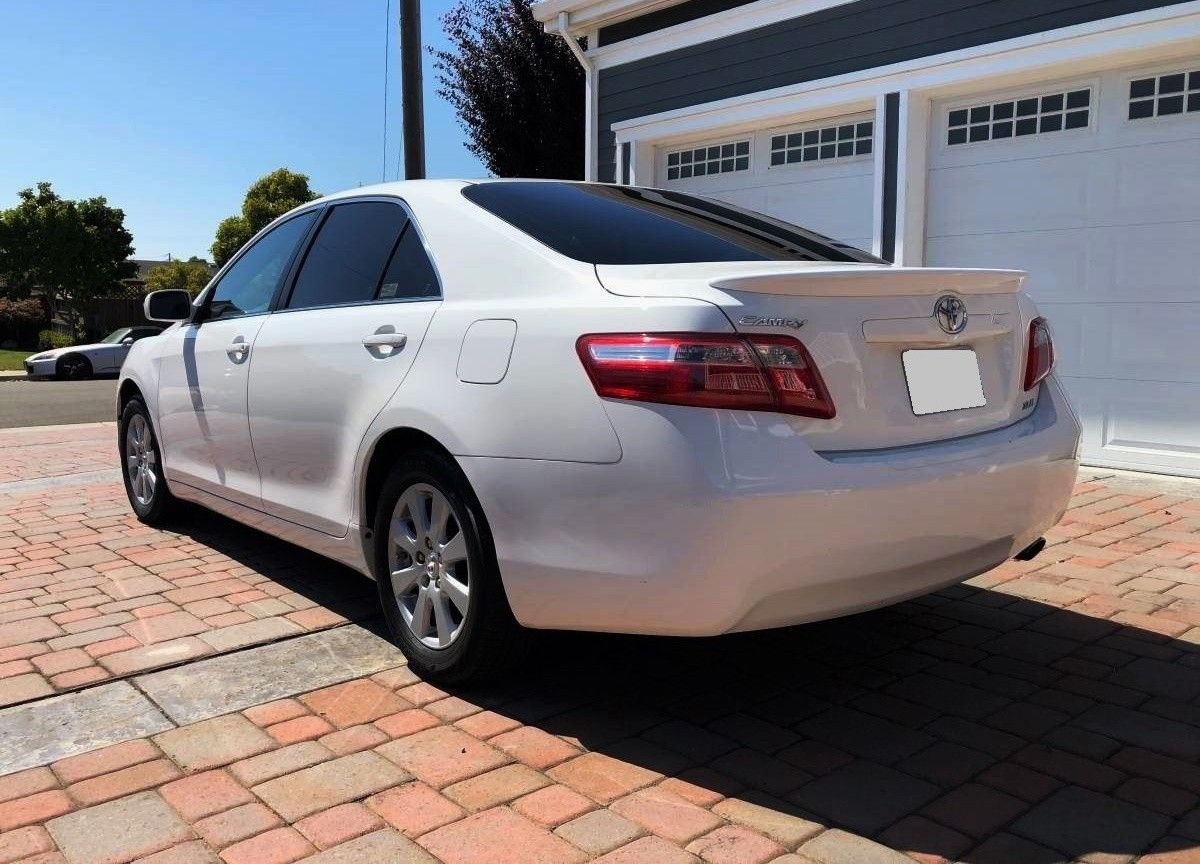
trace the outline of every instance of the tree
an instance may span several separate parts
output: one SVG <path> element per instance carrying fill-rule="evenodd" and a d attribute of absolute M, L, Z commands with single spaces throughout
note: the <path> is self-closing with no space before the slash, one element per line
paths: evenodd
<path fill-rule="evenodd" d="M 193 256 L 186 261 L 172 260 L 152 269 L 147 277 L 147 289 L 151 291 L 174 289 L 186 290 L 194 299 L 206 285 L 212 276 L 209 266 L 203 260 Z"/>
<path fill-rule="evenodd" d="M 440 88 L 437 93 L 453 105 L 469 141 L 466 148 L 481 159 L 494 176 L 580 179 L 583 175 L 584 141 L 584 77 L 582 69 L 560 36 L 547 33 L 531 13 L 529 0 L 461 0 L 441 21 L 454 50 L 433 50 Z"/>
<path fill-rule="evenodd" d="M 216 264 L 219 268 L 259 231 L 279 216 L 320 196 L 309 187 L 309 176 L 279 168 L 256 181 L 248 190 L 243 202 L 241 214 L 226 218 L 218 225 L 214 242 L 211 249 Z"/>
<path fill-rule="evenodd" d="M 63 198 L 53 191 L 50 182 L 40 182 L 35 189 L 21 190 L 17 207 L 0 212 L 0 279 L 4 284 L 3 294 L 12 299 L 26 298 L 36 292 L 43 296 L 52 318 L 56 316 L 67 322 L 75 339 L 80 338 L 84 313 L 95 300 L 115 294 L 122 289 L 121 280 L 136 274 L 136 265 L 128 260 L 133 251 L 132 236 L 124 226 L 124 211 L 109 206 L 105 198 L 97 197 L 76 201 Z"/>

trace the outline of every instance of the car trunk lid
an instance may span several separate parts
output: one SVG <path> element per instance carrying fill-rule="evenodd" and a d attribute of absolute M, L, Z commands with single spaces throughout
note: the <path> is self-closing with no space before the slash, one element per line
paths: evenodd
<path fill-rule="evenodd" d="M 792 262 L 720 262 L 696 264 L 636 265 L 597 265 L 597 275 L 607 291 L 624 296 L 688 297 L 714 303 L 723 310 L 736 330 L 746 334 L 785 334 L 801 340 L 812 355 L 835 404 L 836 416 L 829 420 L 776 415 L 802 433 L 813 448 L 822 452 L 896 447 L 964 436 L 1008 425 L 1032 411 L 1035 400 L 1021 389 L 1031 308 L 1019 290 L 1025 275 L 1017 271 L 907 268 L 884 265 Z M 934 307 L 942 297 L 953 298 L 966 313 L 965 325 L 957 332 L 948 332 L 940 323 Z M 929 351 L 967 351 L 975 355 L 932 355 Z M 958 314 L 943 315 L 953 330 Z"/>

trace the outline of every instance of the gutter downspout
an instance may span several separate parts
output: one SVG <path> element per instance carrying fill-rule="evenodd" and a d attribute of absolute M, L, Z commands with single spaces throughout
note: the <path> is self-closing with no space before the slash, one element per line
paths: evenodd
<path fill-rule="evenodd" d="M 596 116 L 595 98 L 596 92 L 595 69 L 592 62 L 569 31 L 569 16 L 567 11 L 558 12 L 556 32 L 561 36 L 584 70 L 585 76 L 585 150 L 584 180 L 595 181 Z"/>

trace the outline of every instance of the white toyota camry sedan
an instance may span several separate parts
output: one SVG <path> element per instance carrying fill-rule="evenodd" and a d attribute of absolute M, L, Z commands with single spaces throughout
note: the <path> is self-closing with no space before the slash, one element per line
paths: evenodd
<path fill-rule="evenodd" d="M 926 593 L 1039 550 L 1042 535 L 1063 513 L 1076 475 L 1079 423 L 1054 376 L 1051 336 L 1014 271 L 900 268 L 795 225 L 702 197 L 646 188 L 550 181 L 418 181 L 359 189 L 309 203 L 275 220 L 222 269 L 193 304 L 182 291 L 148 296 L 147 317 L 173 325 L 161 337 L 134 343 L 119 383 L 119 444 L 130 502 L 143 521 L 160 522 L 179 499 L 203 505 L 350 565 L 376 579 L 387 624 L 416 671 L 440 681 L 464 680 L 509 658 L 527 627 L 702 636 L 796 624 L 857 612 Z"/>

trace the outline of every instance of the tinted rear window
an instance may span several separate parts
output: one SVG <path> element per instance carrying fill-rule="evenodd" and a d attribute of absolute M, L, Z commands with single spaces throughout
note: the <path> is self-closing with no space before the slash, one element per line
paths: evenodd
<path fill-rule="evenodd" d="M 729 261 L 790 260 L 883 263 L 870 254 L 795 225 L 711 199 L 663 190 L 613 185 L 518 181 L 474 184 L 463 189 L 463 196 L 563 255 L 589 263 L 626 265 Z"/>

